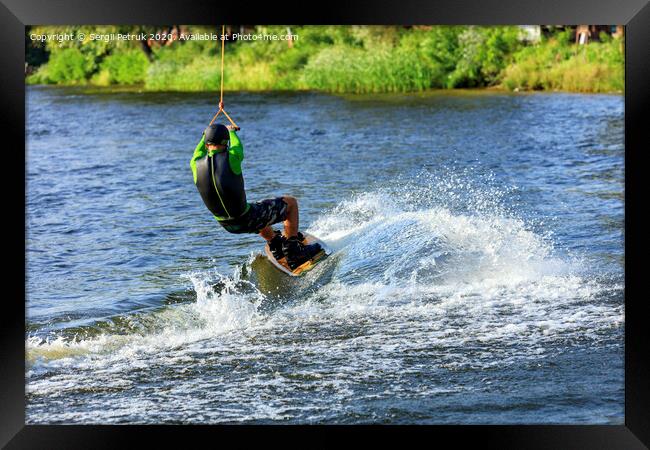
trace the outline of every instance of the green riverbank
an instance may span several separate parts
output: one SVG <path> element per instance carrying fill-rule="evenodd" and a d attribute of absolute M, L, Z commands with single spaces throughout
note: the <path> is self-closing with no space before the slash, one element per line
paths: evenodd
<path fill-rule="evenodd" d="M 224 75 L 225 90 L 269 91 L 276 90 L 310 90 L 347 94 L 426 91 L 432 89 L 477 88 L 485 87 L 508 90 L 553 90 L 577 92 L 622 92 L 624 88 L 624 41 L 601 33 L 601 40 L 584 45 L 575 45 L 568 31 L 551 33 L 535 43 L 523 41 L 520 27 L 433 26 L 429 27 L 353 26 L 259 26 L 248 32 L 266 35 L 291 36 L 296 40 L 240 40 L 227 42 Z M 90 40 L 91 33 L 104 34 L 150 32 L 146 27 L 97 26 L 93 27 L 35 27 L 28 29 L 26 37 L 26 59 L 32 72 L 25 79 L 30 84 L 81 85 L 92 87 L 131 87 L 147 91 L 217 91 L 220 87 L 220 41 L 210 39 L 177 40 L 160 46 L 155 40 L 148 49 L 137 41 Z M 87 38 L 39 43 L 28 38 L 30 34 L 55 34 L 84 34 Z M 214 27 L 185 27 L 184 33 L 201 36 L 215 33 Z"/>

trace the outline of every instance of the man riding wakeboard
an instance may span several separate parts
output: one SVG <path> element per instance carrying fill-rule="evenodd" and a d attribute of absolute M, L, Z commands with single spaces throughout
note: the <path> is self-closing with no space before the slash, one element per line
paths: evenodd
<path fill-rule="evenodd" d="M 291 271 L 309 260 L 321 250 L 320 244 L 303 245 L 303 235 L 299 231 L 299 216 L 297 199 L 291 196 L 284 196 L 253 203 L 247 203 L 241 166 L 244 157 L 243 146 L 233 125 L 211 124 L 204 132 L 201 140 L 196 147 L 190 163 L 195 184 L 206 206 L 225 230 L 231 233 L 259 233 L 268 243 L 273 256 L 278 260 L 285 256 Z M 271 225 L 284 221 L 284 235 L 279 231 L 274 231 Z"/>

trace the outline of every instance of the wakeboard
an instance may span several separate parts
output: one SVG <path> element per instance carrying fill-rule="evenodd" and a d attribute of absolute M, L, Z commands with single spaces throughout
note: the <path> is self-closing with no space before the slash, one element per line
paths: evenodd
<path fill-rule="evenodd" d="M 296 268 L 292 271 L 288 265 L 285 256 L 279 260 L 276 260 L 273 256 L 268 244 L 265 245 L 265 254 L 273 266 L 284 273 L 290 276 L 300 276 L 311 270 L 320 262 L 328 256 L 331 252 L 323 241 L 308 233 L 302 232 L 304 239 L 302 242 L 305 246 L 314 243 L 319 243 L 323 249 L 312 258 Z"/>

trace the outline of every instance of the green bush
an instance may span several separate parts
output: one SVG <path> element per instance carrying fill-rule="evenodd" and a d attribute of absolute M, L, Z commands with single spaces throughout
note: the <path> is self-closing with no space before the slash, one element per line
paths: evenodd
<path fill-rule="evenodd" d="M 469 27 L 458 35 L 458 59 L 454 68 L 448 76 L 447 81 L 447 87 L 451 88 L 460 87 L 467 87 L 488 86 L 496 83 L 501 72 L 512 59 L 512 53 L 520 46 L 518 38 L 519 32 L 515 27 Z"/>
<path fill-rule="evenodd" d="M 444 73 L 450 73 L 455 69 L 461 49 L 459 47 L 459 35 L 464 31 L 466 27 L 452 26 L 436 26 L 426 30 L 415 30 L 402 38 L 401 45 L 404 47 L 414 48 L 424 59 L 431 61 L 441 68 Z"/>
<path fill-rule="evenodd" d="M 46 83 L 63 84 L 73 84 L 85 82 L 88 74 L 86 61 L 81 51 L 76 48 L 67 48 L 52 54 L 47 65 L 47 69 L 43 74 L 41 80 Z"/>
<path fill-rule="evenodd" d="M 107 71 L 109 84 L 122 84 L 129 85 L 144 82 L 149 62 L 147 58 L 143 52 L 137 49 L 132 49 L 125 52 L 112 54 L 105 58 L 100 65 L 100 71 Z"/>

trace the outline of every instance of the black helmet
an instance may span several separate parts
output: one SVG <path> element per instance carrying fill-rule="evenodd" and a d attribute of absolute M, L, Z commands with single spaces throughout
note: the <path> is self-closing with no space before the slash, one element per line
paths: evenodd
<path fill-rule="evenodd" d="M 205 136 L 205 143 L 215 145 L 227 145 L 229 140 L 229 131 L 225 125 L 219 124 L 212 124 L 206 128 L 204 132 Z"/>

